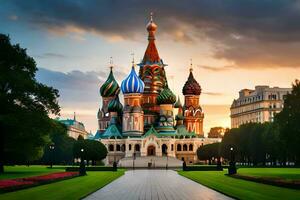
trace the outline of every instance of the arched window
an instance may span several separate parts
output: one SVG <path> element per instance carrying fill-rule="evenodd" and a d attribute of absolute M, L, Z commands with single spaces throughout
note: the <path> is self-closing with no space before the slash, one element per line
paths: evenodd
<path fill-rule="evenodd" d="M 121 151 L 121 148 L 119 144 L 117 144 L 116 149 L 116 151 Z"/>
<path fill-rule="evenodd" d="M 138 152 L 140 151 L 140 145 L 139 144 L 135 144 L 135 151 Z"/>
<path fill-rule="evenodd" d="M 114 151 L 114 145 L 110 144 L 109 147 L 109 151 Z"/>
<path fill-rule="evenodd" d="M 132 147 L 131 143 L 130 145 L 129 143 L 129 151 L 131 151 Z"/>
<path fill-rule="evenodd" d="M 187 144 L 184 144 L 183 147 L 183 151 L 187 151 Z"/>
<path fill-rule="evenodd" d="M 181 151 L 181 144 L 177 144 L 177 151 Z"/>
<path fill-rule="evenodd" d="M 189 147 L 189 151 L 193 151 L 193 144 L 190 144 Z"/>
<path fill-rule="evenodd" d="M 125 144 L 124 143 L 121 147 L 121 151 L 124 152 L 125 152 L 126 148 Z"/>
<path fill-rule="evenodd" d="M 171 151 L 175 150 L 174 149 L 174 145 L 172 143 L 171 145 Z"/>

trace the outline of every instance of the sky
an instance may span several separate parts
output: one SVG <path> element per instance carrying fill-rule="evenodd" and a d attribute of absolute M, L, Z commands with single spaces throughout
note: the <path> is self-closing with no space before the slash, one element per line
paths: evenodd
<path fill-rule="evenodd" d="M 230 105 L 234 98 L 238 97 L 239 90 L 246 88 L 252 89 L 257 85 L 266 85 L 282 87 L 291 87 L 291 83 L 300 76 L 300 1 L 282 0 L 191 0 L 187 1 L 157 0 L 103 0 L 99 1 L 93 0 L 0 0 L 0 33 L 9 34 L 13 43 L 19 43 L 36 62 L 39 69 L 37 73 L 37 80 L 60 90 L 59 102 L 61 109 L 61 117 L 66 118 L 72 117 L 75 111 L 78 120 L 84 122 L 86 129 L 94 133 L 97 129 L 96 113 L 101 103 L 99 88 L 108 76 L 110 57 L 113 57 L 115 77 L 120 84 L 129 72 L 133 52 L 136 62 L 141 60 L 147 45 L 147 34 L 146 27 L 152 11 L 154 20 L 158 27 L 156 34 L 156 44 L 161 58 L 167 63 L 166 72 L 169 84 L 174 93 L 180 96 L 183 103 L 182 88 L 188 76 L 190 61 L 192 59 L 195 77 L 202 87 L 200 102 L 205 113 L 204 130 L 206 134 L 212 126 L 230 127 Z"/>

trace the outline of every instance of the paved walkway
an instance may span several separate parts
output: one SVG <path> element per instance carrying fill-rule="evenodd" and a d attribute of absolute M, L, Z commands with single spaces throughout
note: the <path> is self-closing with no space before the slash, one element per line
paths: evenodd
<path fill-rule="evenodd" d="M 99 190 L 87 197 L 86 199 L 91 200 L 101 199 L 102 200 L 119 200 L 123 199 L 134 200 L 136 199 L 143 200 L 141 199 L 152 200 L 160 199 L 165 200 L 201 200 L 199 199 L 207 200 L 230 199 L 230 198 L 224 195 L 188 179 L 179 175 L 175 171 L 171 170 L 135 170 L 133 171 L 126 171 L 125 175 L 116 180 Z"/>

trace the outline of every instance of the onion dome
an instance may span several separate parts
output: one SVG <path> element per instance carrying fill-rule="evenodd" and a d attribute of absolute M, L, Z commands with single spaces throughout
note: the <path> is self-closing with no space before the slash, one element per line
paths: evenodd
<path fill-rule="evenodd" d="M 134 93 L 143 93 L 144 89 L 144 82 L 140 79 L 136 73 L 134 68 L 134 64 L 133 63 L 132 68 L 130 74 L 128 75 L 126 79 L 123 80 L 121 85 L 121 89 L 123 93 L 123 94 Z"/>
<path fill-rule="evenodd" d="M 114 77 L 112 70 L 112 66 L 110 72 L 110 73 L 107 79 L 101 87 L 100 89 L 100 93 L 102 97 L 112 97 L 118 95 L 120 91 L 120 88 L 117 82 Z"/>
<path fill-rule="evenodd" d="M 147 25 L 146 27 L 148 32 L 155 32 L 157 28 L 157 26 L 153 21 L 153 14 L 151 13 L 150 17 L 150 21 Z"/>
<path fill-rule="evenodd" d="M 123 109 L 123 107 L 119 100 L 119 97 L 117 96 L 109 102 L 108 107 L 108 112 L 116 112 L 121 113 Z"/>
<path fill-rule="evenodd" d="M 174 108 L 181 108 L 182 106 L 179 95 L 178 98 L 175 104 L 174 103 Z"/>
<path fill-rule="evenodd" d="M 161 93 L 157 96 L 157 103 L 160 104 L 174 104 L 176 101 L 176 97 L 174 93 L 170 90 L 167 83 L 166 84 L 164 88 Z"/>
<path fill-rule="evenodd" d="M 200 95 L 201 93 L 201 86 L 199 84 L 195 79 L 192 72 L 193 71 L 191 67 L 190 69 L 190 73 L 188 79 L 185 84 L 182 91 L 183 93 L 183 95 Z"/>

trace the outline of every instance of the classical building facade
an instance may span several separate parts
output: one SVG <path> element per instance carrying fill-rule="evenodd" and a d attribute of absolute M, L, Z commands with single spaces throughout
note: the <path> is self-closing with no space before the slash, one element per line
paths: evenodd
<path fill-rule="evenodd" d="M 83 123 L 76 120 L 76 116 L 74 112 L 74 116 L 73 119 L 56 119 L 60 122 L 66 125 L 67 127 L 67 134 L 71 137 L 77 140 L 80 134 L 83 138 L 87 139 L 90 135 L 85 129 L 85 127 Z"/>
<path fill-rule="evenodd" d="M 184 104 L 182 105 L 180 101 L 171 90 L 168 85 L 165 69 L 167 66 L 160 57 L 155 42 L 155 33 L 158 26 L 153 22 L 152 17 L 147 26 L 148 36 L 148 45 L 143 58 L 142 62 L 138 64 L 139 68 L 139 76 L 136 72 L 135 66 L 133 61 L 129 75 L 123 80 L 120 87 L 114 77 L 112 67 L 106 82 L 100 87 L 100 92 L 102 99 L 102 106 L 98 112 L 98 116 L 99 128 L 94 138 L 104 143 L 108 150 L 107 163 L 111 164 L 113 161 L 117 161 L 125 157 L 140 156 L 169 156 L 184 160 L 189 163 L 193 163 L 197 161 L 196 151 L 199 146 L 215 142 L 220 142 L 220 139 L 212 139 L 204 138 L 203 127 L 204 114 L 201 107 L 200 102 L 201 87 L 194 77 L 191 65 L 189 75 L 187 80 L 183 87 L 182 92 L 184 96 Z M 124 106 L 119 100 L 119 93 L 121 89 L 124 97 Z M 174 110 L 177 109 L 177 114 L 174 118 Z"/>
<path fill-rule="evenodd" d="M 248 89 L 244 89 L 239 92 L 239 98 L 234 100 L 230 108 L 231 112 L 231 128 L 236 128 L 243 124 L 253 122 L 262 123 L 272 121 L 274 120 L 274 115 L 282 110 L 284 103 L 284 96 L 292 90 L 291 88 L 283 88 L 275 87 L 271 88 L 268 86 L 256 86 L 254 90 Z"/>

